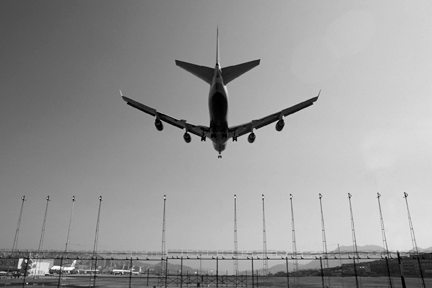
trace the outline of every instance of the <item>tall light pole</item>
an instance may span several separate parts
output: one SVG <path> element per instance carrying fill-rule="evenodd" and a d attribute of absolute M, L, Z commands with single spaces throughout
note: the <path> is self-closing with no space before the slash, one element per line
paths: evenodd
<path fill-rule="evenodd" d="M 417 256 L 419 266 L 419 270 L 422 282 L 422 284 L 423 288 L 426 288 L 421 265 L 420 256 L 418 250 L 417 244 L 416 242 L 414 230 L 411 218 L 409 209 L 408 202 L 407 197 L 408 199 L 408 195 L 405 191 L 404 194 L 404 196 L 406 204 L 408 216 L 409 224 L 410 228 L 411 238 L 413 246 L 413 248 Z"/>
<path fill-rule="evenodd" d="M 386 264 L 387 268 L 388 278 L 389 287 L 393 287 L 392 284 L 391 276 L 389 266 L 388 260 L 389 262 L 390 254 L 388 248 L 385 231 L 383 218 L 382 213 L 380 202 L 381 193 L 377 193 L 377 198 L 379 207 L 380 219 L 382 236 L 383 244 L 383 248 L 385 249 L 386 257 L 385 255 Z"/>
<path fill-rule="evenodd" d="M 236 275 L 238 270 L 238 246 L 237 229 L 237 218 L 236 199 L 236 195 L 234 195 L 234 264 L 233 275 Z"/>
<path fill-rule="evenodd" d="M 320 206 L 321 214 L 322 233 L 323 248 L 324 258 L 324 268 L 327 269 L 329 268 L 328 256 L 326 239 L 325 230 L 324 220 L 322 204 L 322 195 L 323 194 L 319 193 Z M 328 286 L 330 286 L 330 279 L 331 278 L 327 277 Z"/>
<path fill-rule="evenodd" d="M 352 237 L 354 249 L 355 254 L 353 258 L 354 262 L 354 270 L 356 282 L 356 287 L 359 288 L 359 283 L 357 273 L 356 263 L 356 259 L 358 259 L 359 258 L 358 253 L 356 238 L 355 231 L 354 221 L 352 209 L 351 200 L 352 195 L 349 192 L 348 194 L 349 202 L 351 219 Z"/>
<path fill-rule="evenodd" d="M 263 272 L 266 277 L 268 274 L 268 268 L 267 249 L 266 231 L 265 218 L 265 207 L 264 198 L 264 194 L 262 194 L 262 200 L 263 218 L 263 259 Z"/>
<path fill-rule="evenodd" d="M 65 252 L 69 251 L 68 250 L 68 246 L 70 233 L 71 225 L 73 217 L 74 206 L 75 200 L 75 196 L 72 196 L 72 204 L 70 216 L 68 228 L 67 239 L 65 246 Z"/>
<path fill-rule="evenodd" d="M 22 215 L 24 203 L 26 200 L 25 196 L 22 196 L 21 198 L 22 202 L 19 217 L 17 227 L 15 235 L 12 250 L 12 254 L 16 248 L 17 249 L 20 226 L 22 217 Z"/>

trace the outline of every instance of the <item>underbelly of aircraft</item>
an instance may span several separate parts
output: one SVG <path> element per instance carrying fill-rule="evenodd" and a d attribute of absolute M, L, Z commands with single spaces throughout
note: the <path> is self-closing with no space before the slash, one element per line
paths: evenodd
<path fill-rule="evenodd" d="M 221 93 L 217 92 L 211 96 L 209 100 L 210 118 L 210 128 L 214 131 L 226 131 L 228 127 L 227 122 L 227 118 L 228 106 L 227 97 Z"/>

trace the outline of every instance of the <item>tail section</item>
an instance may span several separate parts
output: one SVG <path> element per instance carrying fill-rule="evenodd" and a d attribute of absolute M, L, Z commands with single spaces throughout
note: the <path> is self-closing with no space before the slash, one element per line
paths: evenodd
<path fill-rule="evenodd" d="M 219 56 L 219 36 L 218 27 L 217 29 L 217 36 L 216 51 L 216 64 L 219 64 L 220 67 Z"/>
<path fill-rule="evenodd" d="M 205 66 L 201 66 L 181 61 L 177 60 L 176 61 L 176 65 L 180 67 L 194 75 L 211 85 L 213 76 L 214 74 L 214 69 Z"/>
<path fill-rule="evenodd" d="M 223 81 L 225 85 L 255 67 L 259 65 L 260 60 L 255 60 L 249 62 L 227 67 L 222 69 L 222 73 Z M 215 70 L 212 68 L 204 66 L 201 66 L 177 60 L 176 61 L 176 65 L 180 67 L 201 79 L 211 85 L 213 78 Z M 216 55 L 216 63 L 220 68 L 219 45 L 219 31 L 217 27 Z"/>
<path fill-rule="evenodd" d="M 233 80 L 238 77 L 247 72 L 253 68 L 259 65 L 260 61 L 261 60 L 256 60 L 252 61 L 236 65 L 227 67 L 222 69 L 222 74 L 224 82 L 225 86 L 226 85 Z"/>
<path fill-rule="evenodd" d="M 77 261 L 75 259 L 71 264 L 70 268 L 71 267 L 75 267 Z"/>

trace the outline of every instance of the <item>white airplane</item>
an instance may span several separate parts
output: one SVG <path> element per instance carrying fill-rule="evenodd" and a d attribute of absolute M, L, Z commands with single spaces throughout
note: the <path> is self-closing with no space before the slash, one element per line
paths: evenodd
<path fill-rule="evenodd" d="M 134 269 L 114 269 L 110 272 L 115 275 L 120 275 L 131 274 L 132 272 L 132 275 L 139 275 L 140 273 L 141 272 L 136 272 L 132 270 Z"/>
<path fill-rule="evenodd" d="M 240 125 L 229 127 L 227 118 L 228 112 L 228 94 L 226 85 L 233 80 L 260 64 L 260 60 L 256 60 L 224 68 L 221 68 L 219 60 L 219 38 L 217 31 L 216 64 L 214 68 L 197 65 L 176 60 L 176 65 L 191 73 L 209 84 L 210 84 L 209 101 L 210 126 L 199 126 L 189 123 L 185 120 L 178 120 L 170 116 L 159 112 L 155 109 L 123 96 L 120 90 L 121 97 L 131 106 L 155 117 L 155 126 L 158 131 L 163 131 L 163 126 L 162 121 L 185 130 L 183 137 L 186 143 L 191 143 L 191 137 L 189 132 L 201 138 L 201 141 L 205 141 L 209 137 L 213 143 L 214 149 L 219 153 L 218 158 L 222 158 L 221 153 L 225 150 L 228 139 L 232 138 L 234 142 L 239 137 L 249 133 L 248 142 L 253 143 L 256 137 L 254 131 L 255 130 L 277 121 L 276 126 L 276 131 L 282 131 L 285 124 L 283 118 L 310 106 L 318 99 L 320 93 L 315 97 L 262 118 Z"/>
<path fill-rule="evenodd" d="M 76 269 L 75 266 L 77 261 L 75 260 L 69 265 L 71 266 L 66 266 L 67 264 L 63 266 L 57 266 L 59 265 L 53 266 L 49 269 L 51 273 L 52 272 L 58 272 L 62 271 L 64 273 L 70 273 Z"/>

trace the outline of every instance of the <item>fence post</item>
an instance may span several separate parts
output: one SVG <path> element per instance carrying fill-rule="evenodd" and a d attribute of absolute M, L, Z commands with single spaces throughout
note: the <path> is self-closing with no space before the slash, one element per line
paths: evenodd
<path fill-rule="evenodd" d="M 288 257 L 284 258 L 286 259 L 286 267 L 287 281 L 287 288 L 289 288 L 289 268 L 288 261 Z"/>
<path fill-rule="evenodd" d="M 251 264 L 252 262 L 252 288 L 254 287 L 254 270 L 253 261 L 253 257 L 251 257 L 251 262 L 252 260 Z"/>

